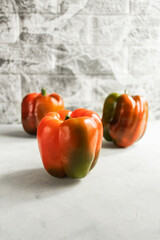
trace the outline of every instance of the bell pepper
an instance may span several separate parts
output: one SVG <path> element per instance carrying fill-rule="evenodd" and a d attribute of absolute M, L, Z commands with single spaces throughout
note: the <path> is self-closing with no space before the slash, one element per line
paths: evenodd
<path fill-rule="evenodd" d="M 43 164 L 47 172 L 53 176 L 58 177 L 63 177 L 67 176 L 73 178 L 82 178 L 86 176 L 92 168 L 96 165 L 101 147 L 102 143 L 103 132 L 103 128 L 101 120 L 99 116 L 94 112 L 90 110 L 82 109 L 78 109 L 72 112 L 68 110 L 61 110 L 57 112 L 52 112 L 47 114 L 41 121 L 38 127 L 37 136 L 39 148 Z"/>
<path fill-rule="evenodd" d="M 126 93 L 122 94 L 115 93 L 111 93 L 106 99 L 104 104 L 102 120 L 104 130 L 103 134 L 104 138 L 108 141 L 112 141 L 117 145 L 121 147 L 127 147 L 131 145 L 138 140 L 143 136 L 146 129 L 147 122 L 148 116 L 148 104 L 144 97 L 140 96 L 131 96 Z"/>
<path fill-rule="evenodd" d="M 37 127 L 42 118 L 49 112 L 53 111 L 57 111 L 61 109 L 64 109 L 64 104 L 63 100 L 58 94 L 54 93 L 53 93 L 49 95 L 47 94 L 45 89 L 42 88 L 41 93 L 31 93 L 27 95 L 23 98 L 21 107 L 22 117 L 22 123 L 24 130 L 30 134 L 36 135 L 37 129 Z"/>

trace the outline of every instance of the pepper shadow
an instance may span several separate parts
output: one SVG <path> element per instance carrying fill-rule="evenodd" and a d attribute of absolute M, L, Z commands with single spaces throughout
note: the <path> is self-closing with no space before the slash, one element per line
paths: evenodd
<path fill-rule="evenodd" d="M 80 179 L 61 178 L 57 178 L 50 176 L 43 168 L 40 168 L 36 169 L 31 169 L 19 171 L 12 173 L 8 173 L 0 177 L 0 202 L 2 202 L 0 205 L 6 207 L 9 205 L 15 205 L 21 203 L 25 201 L 31 201 L 45 198 L 52 197 L 55 195 L 63 193 L 65 191 L 69 191 L 78 184 L 80 183 Z"/>
<path fill-rule="evenodd" d="M 7 131 L 2 133 L 1 132 L 1 136 L 7 137 L 18 138 L 29 138 L 29 139 L 33 138 L 34 139 L 35 138 L 36 140 L 36 135 L 31 135 L 27 133 L 22 129 L 18 129 L 16 130 Z"/>
<path fill-rule="evenodd" d="M 112 142 L 107 142 L 107 141 L 103 139 L 102 144 L 102 148 L 116 149 L 121 149 L 121 148 L 117 146 Z"/>
<path fill-rule="evenodd" d="M 102 148 L 106 149 L 104 148 L 109 149 L 118 149 L 122 151 L 125 149 L 126 152 L 126 149 L 130 149 L 135 148 L 136 144 L 136 143 L 133 144 L 127 147 L 122 147 L 118 146 L 115 144 L 113 143 L 115 142 L 107 142 L 107 141 L 103 139 L 102 144 Z"/>
<path fill-rule="evenodd" d="M 133 148 L 133 146 L 128 147 L 130 148 L 125 148 L 119 147 L 112 142 L 108 142 L 104 139 L 103 138 L 102 145 L 101 153 L 101 157 L 103 157 L 107 156 L 107 157 L 111 155 L 111 156 L 119 154 L 123 154 L 124 150 L 125 152 L 130 151 L 131 148 Z"/>

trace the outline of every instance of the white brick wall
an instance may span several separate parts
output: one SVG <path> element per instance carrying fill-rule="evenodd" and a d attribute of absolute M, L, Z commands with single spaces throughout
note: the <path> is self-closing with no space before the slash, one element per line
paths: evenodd
<path fill-rule="evenodd" d="M 113 91 L 118 91 L 122 92 L 125 88 L 132 94 L 143 94 L 148 98 L 151 118 L 160 118 L 160 14 L 160 1 L 158 0 L 85 0 L 37 0 L 20 1 L 0 0 L 0 123 L 9 123 L 20 122 L 20 108 L 22 99 L 27 93 L 35 91 L 39 92 L 42 87 L 46 87 L 49 93 L 55 91 L 64 97 L 66 108 L 74 109 L 77 107 L 84 107 L 93 109 L 101 113 L 104 100 L 107 95 Z"/>
<path fill-rule="evenodd" d="M 8 44 L 12 43 L 16 43 L 17 39 L 19 35 L 19 19 L 17 14 L 8 13 L 0 12 L 0 43 L 8 43 Z"/>

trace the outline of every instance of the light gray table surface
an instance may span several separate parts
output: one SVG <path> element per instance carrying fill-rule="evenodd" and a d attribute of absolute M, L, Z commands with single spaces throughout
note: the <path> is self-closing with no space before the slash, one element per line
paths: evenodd
<path fill-rule="evenodd" d="M 57 179 L 47 174 L 43 168 L 38 148 L 36 137 L 31 137 L 25 133 L 20 125 L 0 125 L 0 240 L 47 240 L 51 239 L 56 240 L 160 240 L 160 121 L 153 121 L 148 124 L 147 131 L 141 140 L 127 149 L 118 148 L 111 144 L 104 141 L 99 160 L 96 166 L 86 178 L 80 180 L 68 179 Z"/>

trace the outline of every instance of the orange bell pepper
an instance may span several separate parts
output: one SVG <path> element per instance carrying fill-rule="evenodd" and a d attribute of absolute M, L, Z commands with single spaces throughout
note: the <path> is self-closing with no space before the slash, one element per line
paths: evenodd
<path fill-rule="evenodd" d="M 94 166 L 97 162 L 102 143 L 103 129 L 102 123 L 100 117 L 94 112 L 90 110 L 82 109 L 78 109 L 72 112 L 68 110 L 61 110 L 57 112 L 53 112 L 49 113 L 43 118 L 38 127 L 37 136 L 39 148 L 44 167 L 48 173 L 56 177 L 64 177 L 66 176 L 74 178 L 80 178 L 85 177 Z"/>
<path fill-rule="evenodd" d="M 148 116 L 148 104 L 144 97 L 140 96 L 129 96 L 127 93 L 123 94 L 111 93 L 106 99 L 104 104 L 102 120 L 104 129 L 104 135 L 103 133 L 104 138 L 108 141 L 112 141 L 117 145 L 121 147 L 127 147 L 131 145 L 142 137 L 146 129 Z"/>
<path fill-rule="evenodd" d="M 53 93 L 49 95 L 47 94 L 45 89 L 43 89 L 42 88 L 41 93 L 33 93 L 26 95 L 23 99 L 21 107 L 22 117 L 22 124 L 25 131 L 31 134 L 35 135 L 37 131 L 37 127 L 42 118 L 49 112 L 53 111 L 57 111 L 61 109 L 64 109 L 64 104 L 63 100 L 58 94 L 54 93 Z"/>

